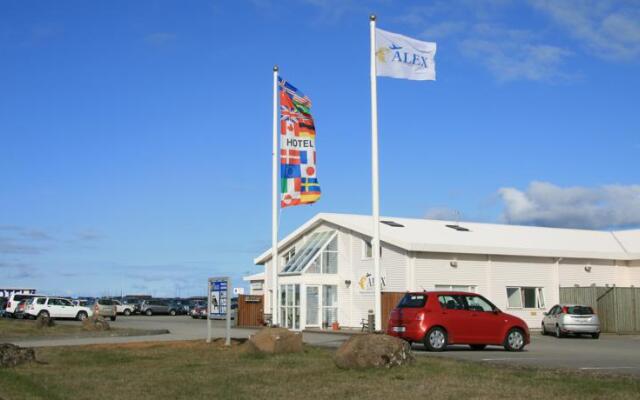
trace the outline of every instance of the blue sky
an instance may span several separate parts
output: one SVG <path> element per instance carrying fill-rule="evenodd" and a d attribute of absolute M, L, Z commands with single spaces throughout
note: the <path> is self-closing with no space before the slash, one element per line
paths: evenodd
<path fill-rule="evenodd" d="M 0 2 L 0 224 L 0 286 L 29 286 L 51 294 L 94 295 L 147 292 L 157 295 L 201 295 L 209 275 L 230 274 L 237 282 L 242 275 L 260 271 L 251 260 L 270 245 L 272 65 L 279 64 L 283 76 L 311 97 L 317 130 L 318 174 L 324 195 L 318 204 L 282 210 L 281 236 L 319 212 L 370 213 L 369 14 L 376 12 L 380 28 L 437 43 L 437 82 L 419 82 L 379 78 L 381 213 L 392 216 L 450 218 L 459 213 L 464 220 L 605 229 L 640 226 L 640 73 L 640 5 L 634 1 L 351 1 L 347 0 L 243 1 L 4 1 Z"/>

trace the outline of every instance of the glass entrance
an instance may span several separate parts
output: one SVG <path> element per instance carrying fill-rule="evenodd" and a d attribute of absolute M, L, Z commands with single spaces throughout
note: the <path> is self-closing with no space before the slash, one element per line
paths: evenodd
<path fill-rule="evenodd" d="M 300 284 L 288 284 L 280 286 L 280 305 L 281 317 L 280 322 L 282 326 L 289 329 L 298 330 L 300 329 Z"/>
<path fill-rule="evenodd" d="M 306 326 L 319 327 L 320 325 L 320 286 L 306 286 Z"/>

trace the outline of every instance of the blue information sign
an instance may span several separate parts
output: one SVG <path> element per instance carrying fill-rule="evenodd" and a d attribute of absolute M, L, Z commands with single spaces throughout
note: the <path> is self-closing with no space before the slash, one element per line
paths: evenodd
<path fill-rule="evenodd" d="M 222 280 L 214 280 L 211 282 L 210 305 L 211 303 L 210 314 L 212 318 L 216 318 L 225 317 L 227 312 L 228 304 L 228 283 L 226 279 Z"/>

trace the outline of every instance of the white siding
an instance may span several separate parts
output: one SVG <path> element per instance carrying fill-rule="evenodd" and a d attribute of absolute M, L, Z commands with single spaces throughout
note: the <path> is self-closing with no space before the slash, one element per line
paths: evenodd
<path fill-rule="evenodd" d="M 488 270 L 487 256 L 460 255 L 443 253 L 417 253 L 415 263 L 415 282 L 416 290 L 434 290 L 436 285 L 464 285 L 475 286 L 478 293 L 489 296 L 488 287 L 486 278 Z M 458 264 L 455 268 L 450 265 L 453 260 Z"/>
<path fill-rule="evenodd" d="M 382 291 L 397 292 L 403 292 L 408 290 L 407 282 L 407 278 L 409 263 L 409 259 L 407 253 L 401 249 L 383 244 L 381 263 L 382 274 L 385 279 L 385 286 Z"/>
<path fill-rule="evenodd" d="M 539 327 L 545 310 L 559 301 L 559 291 L 555 274 L 555 259 L 499 256 L 492 256 L 492 292 L 489 298 L 497 306 L 504 311 L 523 319 L 530 327 L 535 328 Z M 545 309 L 521 309 L 508 307 L 506 288 L 511 287 L 542 287 L 544 291 Z"/>
<path fill-rule="evenodd" d="M 612 285 L 615 284 L 621 285 L 617 278 L 617 268 L 614 261 L 598 260 L 568 259 L 570 260 L 561 260 L 559 269 L 560 275 L 560 287 L 570 287 L 579 286 L 584 287 L 593 285 L 598 286 Z"/>
<path fill-rule="evenodd" d="M 374 292 L 363 292 L 360 288 L 358 282 L 360 278 L 368 273 L 373 273 L 373 263 L 371 259 L 363 259 L 362 254 L 362 244 L 365 237 L 349 231 L 351 238 L 351 260 L 354 273 L 350 289 L 353 300 L 351 310 L 349 325 L 353 327 L 358 327 L 363 318 L 367 318 L 368 310 L 374 309 Z"/>

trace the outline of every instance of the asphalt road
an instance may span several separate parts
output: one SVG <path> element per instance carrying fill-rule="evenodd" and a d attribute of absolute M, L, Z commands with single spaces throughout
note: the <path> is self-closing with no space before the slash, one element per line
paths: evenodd
<path fill-rule="evenodd" d="M 597 340 L 589 338 L 569 338 L 559 339 L 532 333 L 532 342 L 523 352 L 513 353 L 504 351 L 502 347 L 490 347 L 481 351 L 470 350 L 468 346 L 451 346 L 447 351 L 440 353 L 427 352 L 422 345 L 413 344 L 414 353 L 418 356 L 427 356 L 448 357 L 485 363 L 509 364 L 550 368 L 565 368 L 582 371 L 617 374 L 628 374 L 640 377 L 640 336 L 627 336 L 603 335 Z M 121 316 L 111 325 L 115 327 L 146 329 L 169 329 L 169 334 L 149 336 L 95 338 L 23 340 L 13 342 L 20 345 L 36 347 L 45 346 L 78 345 L 98 343 L 119 343 L 141 341 L 164 341 L 205 339 L 207 334 L 207 325 L 205 320 L 195 320 L 185 316 L 172 317 L 168 316 L 135 316 L 125 317 Z M 337 347 L 350 336 L 342 334 L 304 332 L 304 342 L 314 345 Z M 225 337 L 224 321 L 213 321 L 213 337 Z M 256 330 L 234 328 L 231 333 L 233 338 L 246 338 Z M 73 324 L 78 322 L 71 321 L 59 323 L 68 323 Z"/>

